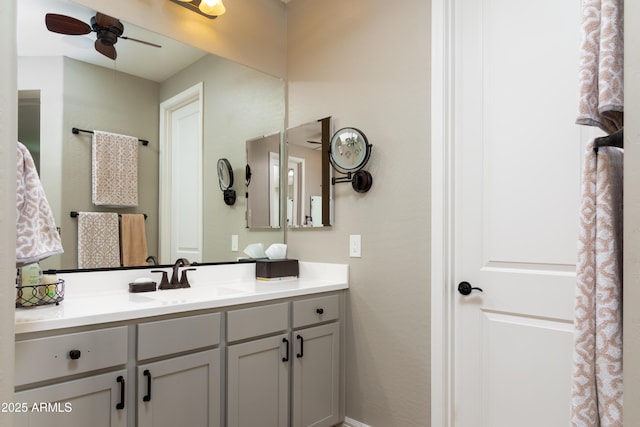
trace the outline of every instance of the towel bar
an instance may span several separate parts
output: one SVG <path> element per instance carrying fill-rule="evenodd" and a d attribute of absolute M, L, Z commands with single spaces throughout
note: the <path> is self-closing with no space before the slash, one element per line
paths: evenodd
<path fill-rule="evenodd" d="M 71 211 L 70 213 L 70 217 L 74 218 L 78 217 L 79 213 L 78 211 Z M 147 215 L 145 212 L 144 216 L 145 220 L 147 219 Z M 118 214 L 119 217 L 123 216 L 121 215 L 123 214 Z"/>
<path fill-rule="evenodd" d="M 80 132 L 93 134 L 93 131 L 89 130 L 85 130 L 74 127 L 72 129 L 72 133 L 75 134 L 79 134 Z M 148 140 L 140 139 L 138 137 L 138 141 L 142 143 L 142 145 L 146 146 L 150 143 L 149 142 Z"/>

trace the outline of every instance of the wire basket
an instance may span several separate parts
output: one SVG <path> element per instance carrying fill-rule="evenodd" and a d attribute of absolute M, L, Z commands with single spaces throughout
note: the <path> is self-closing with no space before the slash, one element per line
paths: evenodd
<path fill-rule="evenodd" d="M 59 279 L 54 283 L 50 284 L 28 285 L 20 285 L 16 286 L 17 291 L 16 296 L 16 308 L 40 306 L 45 305 L 54 304 L 58 305 L 64 298 L 64 293 L 65 283 L 63 279 Z"/>

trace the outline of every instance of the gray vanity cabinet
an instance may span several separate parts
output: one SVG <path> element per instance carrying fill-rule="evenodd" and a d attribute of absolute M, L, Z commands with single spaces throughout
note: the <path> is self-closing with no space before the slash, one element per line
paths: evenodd
<path fill-rule="evenodd" d="M 330 427 L 340 422 L 340 370 L 341 366 L 339 310 L 339 299 L 338 294 L 324 297 L 312 298 L 293 302 L 293 332 L 294 344 L 292 358 L 293 363 L 292 384 L 292 427 Z"/>
<path fill-rule="evenodd" d="M 293 357 L 293 385 L 292 389 L 293 427 L 299 427 L 306 426 L 321 427 L 333 426 L 339 422 L 339 383 L 340 355 L 339 351 L 340 333 L 338 322 L 293 332 L 297 342 L 297 349 Z M 303 342 L 303 352 L 299 347 Z"/>
<path fill-rule="evenodd" d="M 289 344 L 290 340 L 289 327 L 289 303 L 286 302 L 230 311 L 227 314 L 227 340 L 229 344 L 227 350 L 227 427 L 287 427 L 289 423 L 289 376 L 290 369 Z"/>
<path fill-rule="evenodd" d="M 271 337 L 255 340 L 229 346 L 227 355 L 227 427 L 248 427 L 252 426 L 277 427 L 287 427 L 289 420 L 289 364 L 285 356 L 285 345 L 283 341 L 289 335 L 279 335 Z"/>
<path fill-rule="evenodd" d="M 16 427 L 257 427 L 325 427 L 337 425 L 344 419 L 344 335 L 341 320 L 344 310 L 344 292 L 334 292 L 207 310 L 184 312 L 143 319 L 131 319 L 102 326 L 82 326 L 68 329 L 21 334 L 16 337 L 16 392 L 13 406 L 5 408 L 13 412 Z"/>
<path fill-rule="evenodd" d="M 15 373 L 17 390 L 11 407 L 5 408 L 14 414 L 14 425 L 21 427 L 127 427 L 128 406 L 125 401 L 129 384 L 125 366 L 128 356 L 127 327 L 116 327 L 21 340 L 16 342 L 16 354 Z M 111 372 L 94 374 L 107 369 Z"/>
<path fill-rule="evenodd" d="M 271 427 L 302 426 L 327 427 L 340 423 L 342 415 L 340 407 L 341 376 L 340 295 L 333 295 L 296 300 L 290 302 L 255 307 L 228 312 L 227 385 L 227 427 Z"/>
<path fill-rule="evenodd" d="M 220 367 L 220 349 L 215 349 L 137 366 L 138 402 L 138 427 L 174 427 L 178 426 L 201 427 L 212 427 L 220 425 L 219 401 L 220 397 L 219 391 L 220 383 L 219 373 Z"/>
<path fill-rule="evenodd" d="M 137 427 L 174 427 L 178 426 L 201 427 L 220 427 L 222 418 L 220 400 L 221 385 L 220 374 L 221 365 L 219 348 L 209 348 L 220 344 L 221 313 L 209 313 L 199 315 L 142 323 L 137 326 L 137 388 L 136 392 L 137 420 Z M 185 351 L 194 353 L 184 355 Z"/>
<path fill-rule="evenodd" d="M 127 407 L 123 405 L 120 410 L 122 386 L 122 379 L 126 383 L 127 375 L 125 370 L 119 370 L 111 373 L 91 376 L 77 380 L 63 382 L 16 393 L 14 403 L 23 407 L 19 409 L 13 407 L 15 427 L 127 427 Z"/>

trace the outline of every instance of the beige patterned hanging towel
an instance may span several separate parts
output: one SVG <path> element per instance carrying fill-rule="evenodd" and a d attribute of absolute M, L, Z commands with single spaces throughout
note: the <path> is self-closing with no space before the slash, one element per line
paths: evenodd
<path fill-rule="evenodd" d="M 78 212 L 78 268 L 101 268 L 120 267 L 120 262 L 119 217 L 117 213 Z"/>
<path fill-rule="evenodd" d="M 580 96 L 577 123 L 585 125 L 597 126 L 609 134 L 623 128 L 623 109 L 624 97 L 623 50 L 624 46 L 623 39 L 624 34 L 623 17 L 624 13 L 623 0 L 582 0 L 582 39 L 580 53 L 579 86 Z"/>
<path fill-rule="evenodd" d="M 93 203 L 97 206 L 130 207 L 138 205 L 138 139 L 134 137 L 94 130 L 92 140 L 92 181 Z"/>
<path fill-rule="evenodd" d="M 16 192 L 16 265 L 19 267 L 39 261 L 53 255 L 63 253 L 63 249 L 51 209 L 42 186 L 32 157 L 29 151 L 22 143 L 18 142 L 17 147 Z"/>
<path fill-rule="evenodd" d="M 579 233 L 576 296 L 575 302 L 573 370 L 571 405 L 571 427 L 622 427 L 623 384 L 622 355 L 622 232 L 623 207 L 622 203 L 623 151 L 617 148 L 609 147 L 600 148 L 596 156 L 592 141 L 587 148 L 582 186 L 582 197 L 579 222 Z"/>

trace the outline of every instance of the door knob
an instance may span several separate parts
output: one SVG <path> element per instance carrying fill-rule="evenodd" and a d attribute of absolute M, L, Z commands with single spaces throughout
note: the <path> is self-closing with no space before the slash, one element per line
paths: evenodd
<path fill-rule="evenodd" d="M 466 296 L 470 294 L 473 290 L 477 290 L 481 292 L 483 292 L 484 291 L 480 288 L 476 287 L 472 287 L 470 283 L 465 281 L 459 283 L 458 288 L 459 293 Z"/>

